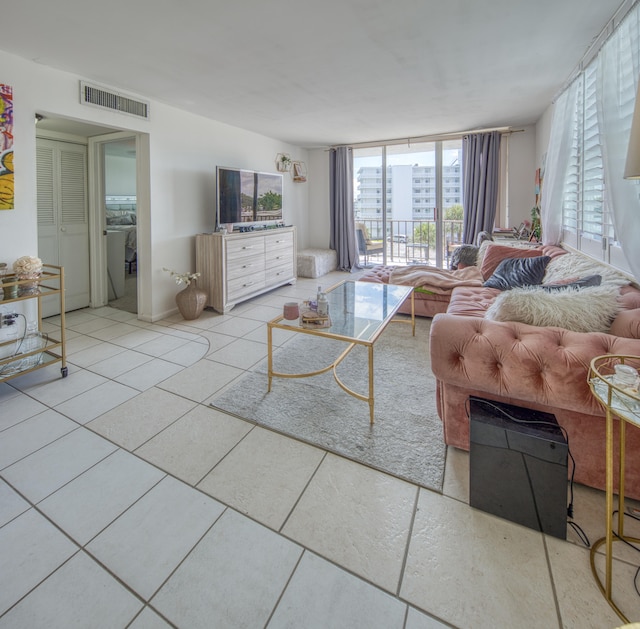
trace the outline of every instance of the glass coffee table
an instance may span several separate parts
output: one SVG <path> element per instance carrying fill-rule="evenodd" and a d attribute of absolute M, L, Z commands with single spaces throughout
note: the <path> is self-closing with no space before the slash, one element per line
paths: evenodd
<path fill-rule="evenodd" d="M 326 327 L 303 327 L 299 320 L 288 321 L 282 316 L 277 317 L 267 323 L 268 351 L 268 392 L 271 392 L 272 378 L 303 378 L 322 374 L 332 370 L 334 378 L 338 384 L 344 391 L 360 400 L 368 402 L 370 411 L 370 423 L 374 422 L 374 344 L 390 322 L 410 323 L 415 337 L 415 316 L 413 287 L 407 286 L 355 281 L 343 281 L 330 288 L 326 293 L 329 305 L 330 326 Z M 313 335 L 317 337 L 345 341 L 348 347 L 329 365 L 313 372 L 292 374 L 273 371 L 273 346 L 272 341 L 273 329 L 282 329 L 297 333 Z M 336 370 L 338 366 L 356 345 L 368 347 L 368 360 L 369 366 L 367 395 L 357 393 L 345 385 L 338 376 Z M 393 319 L 398 310 L 405 300 L 410 297 L 411 303 L 411 314 L 409 319 Z"/>

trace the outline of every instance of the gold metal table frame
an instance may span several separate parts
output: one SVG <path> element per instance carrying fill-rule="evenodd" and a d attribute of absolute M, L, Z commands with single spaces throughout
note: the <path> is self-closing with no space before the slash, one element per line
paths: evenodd
<path fill-rule="evenodd" d="M 593 396 L 605 407 L 606 427 L 606 535 L 592 544 L 590 554 L 590 561 L 592 573 L 601 592 L 612 608 L 626 624 L 630 622 L 614 601 L 612 580 L 613 541 L 619 541 L 638 544 L 640 539 L 624 535 L 625 488 L 625 436 L 627 423 L 640 427 L 640 397 L 617 386 L 613 380 L 614 365 L 632 362 L 637 367 L 640 362 L 640 357 L 627 355 L 604 355 L 596 357 L 591 361 L 588 380 Z M 603 583 L 596 570 L 595 561 L 598 549 L 605 545 L 605 574 Z M 614 472 L 614 416 L 619 418 L 618 460 L 618 470 Z M 617 530 L 613 529 L 614 483 L 614 475 L 617 471 L 618 483 L 618 499 Z"/>
<path fill-rule="evenodd" d="M 415 336 L 415 309 L 413 287 L 346 280 L 338 283 L 326 291 L 332 325 L 326 328 L 308 328 L 294 322 L 283 323 L 284 316 L 276 317 L 267 323 L 268 362 L 268 392 L 271 392 L 273 378 L 306 378 L 332 371 L 335 381 L 348 394 L 362 401 L 368 402 L 370 415 L 370 423 L 374 424 L 374 344 L 389 323 L 409 323 L 412 327 L 412 335 Z M 273 370 L 273 328 L 347 342 L 347 347 L 332 363 L 321 369 L 305 373 L 296 374 L 277 372 Z M 341 381 L 337 373 L 337 368 L 356 345 L 366 346 L 368 353 L 368 391 L 366 395 L 354 391 Z M 399 307 L 410 296 L 411 310 L 410 319 L 394 319 Z M 337 322 L 339 312 L 343 315 L 341 324 Z M 356 312 L 361 305 L 361 313 Z"/>

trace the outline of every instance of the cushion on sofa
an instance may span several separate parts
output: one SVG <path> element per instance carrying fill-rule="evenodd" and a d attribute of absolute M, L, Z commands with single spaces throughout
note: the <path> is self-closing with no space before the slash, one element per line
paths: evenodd
<path fill-rule="evenodd" d="M 548 292 L 539 287 L 530 287 L 515 289 L 501 293 L 487 311 L 485 318 L 498 321 L 507 321 L 524 323 L 540 327 L 559 327 L 578 332 L 608 332 L 619 310 L 618 296 L 619 288 L 612 286 L 597 286 L 579 289 Z"/>
<path fill-rule="evenodd" d="M 595 275 L 591 275 L 584 278 L 566 282 L 559 282 L 551 284 L 542 284 L 541 288 L 547 291 L 564 290 L 576 289 L 593 286 L 600 286 L 602 281 L 602 277 L 596 273 Z"/>
<path fill-rule="evenodd" d="M 455 270 L 459 268 L 463 268 L 476 265 L 477 261 L 479 247 L 468 244 L 464 244 L 457 247 L 452 253 L 450 263 L 450 269 Z"/>
<path fill-rule="evenodd" d="M 640 309 L 636 309 L 634 310 L 626 310 L 619 313 L 611 325 L 609 332 L 611 334 L 620 337 L 640 339 Z"/>
<path fill-rule="evenodd" d="M 502 260 L 494 272 L 484 283 L 484 287 L 496 288 L 502 290 L 508 290 L 521 287 L 541 284 L 544 276 L 545 270 L 551 259 L 549 256 L 538 256 L 534 257 L 512 257 Z"/>
<path fill-rule="evenodd" d="M 498 289 L 482 287 L 456 287 L 452 293 L 450 302 L 446 312 L 453 315 L 477 317 L 483 318 L 487 310 L 501 293 Z"/>
<path fill-rule="evenodd" d="M 520 258 L 537 257 L 543 255 L 542 248 L 538 247 L 524 247 L 500 245 L 489 241 L 485 249 L 483 244 L 484 252 L 479 262 L 482 275 L 485 280 L 489 279 L 496 269 L 502 260 L 510 258 Z"/>

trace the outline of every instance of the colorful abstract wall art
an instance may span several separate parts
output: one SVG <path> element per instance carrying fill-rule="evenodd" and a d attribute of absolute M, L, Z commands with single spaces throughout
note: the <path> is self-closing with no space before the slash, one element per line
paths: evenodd
<path fill-rule="evenodd" d="M 13 91 L 11 86 L 0 84 L 0 210 L 15 209 L 14 188 L 13 147 Z"/>

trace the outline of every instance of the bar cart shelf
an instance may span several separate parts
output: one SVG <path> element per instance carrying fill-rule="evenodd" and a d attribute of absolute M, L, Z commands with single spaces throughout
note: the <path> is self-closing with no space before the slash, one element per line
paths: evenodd
<path fill-rule="evenodd" d="M 4 287 L 4 294 L 16 294 L 0 301 L 1 306 L 29 300 L 37 300 L 37 329 L 31 332 L 27 343 L 27 326 L 25 321 L 23 334 L 11 339 L 0 342 L 0 383 L 56 363 L 61 363 L 61 378 L 68 375 L 66 360 L 64 267 L 45 264 L 38 280 L 27 279 L 8 281 L 10 278 L 5 277 L 0 288 Z M 60 311 L 60 332 L 56 339 L 46 334 L 42 331 L 42 299 L 51 295 L 58 295 Z M 16 320 L 13 325 L 20 325 Z"/>
<path fill-rule="evenodd" d="M 624 535 L 625 492 L 625 443 L 626 423 L 640 428 L 640 396 L 636 387 L 622 387 L 614 375 L 616 365 L 624 364 L 632 366 L 637 369 L 640 365 L 640 356 L 608 354 L 596 357 L 591 361 L 588 380 L 592 394 L 605 409 L 606 423 L 606 535 L 592 544 L 590 558 L 592 573 L 601 592 L 612 608 L 625 623 L 630 622 L 623 612 L 614 601 L 612 571 L 613 543 L 620 541 L 633 545 L 640 543 L 640 539 Z M 604 583 L 596 569 L 595 561 L 598 550 L 603 545 L 605 549 Z M 617 525 L 614 531 L 614 479 L 618 480 Z M 619 418 L 619 427 L 617 443 L 614 437 L 614 417 Z M 617 445 L 618 465 L 615 470 L 614 455 Z"/>

